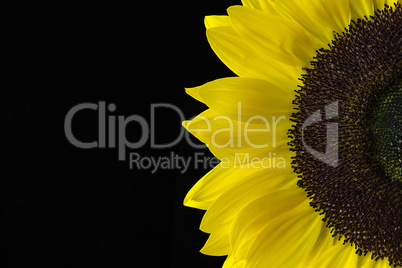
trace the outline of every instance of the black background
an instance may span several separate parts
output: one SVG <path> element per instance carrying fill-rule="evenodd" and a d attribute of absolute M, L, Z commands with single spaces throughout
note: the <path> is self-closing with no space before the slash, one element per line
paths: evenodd
<path fill-rule="evenodd" d="M 179 106 L 187 120 L 203 111 L 206 107 L 185 94 L 184 87 L 197 86 L 214 79 L 233 75 L 216 57 L 207 43 L 203 21 L 205 15 L 226 14 L 226 8 L 240 1 L 140 1 L 131 4 L 114 2 L 92 4 L 54 1 L 51 5 L 28 2 L 16 2 L 3 10 L 5 21 L 2 41 L 3 45 L 1 80 L 1 129 L 4 135 L 2 139 L 1 220 L 3 224 L 0 241 L 6 249 L 2 251 L 1 267 L 196 267 L 221 267 L 225 258 L 205 256 L 198 252 L 208 237 L 198 229 L 204 211 L 184 207 L 182 203 L 186 193 L 209 169 L 193 167 L 182 175 L 179 169 L 161 170 L 153 174 L 148 170 L 129 169 L 128 161 L 118 161 L 117 149 L 79 149 L 70 144 L 64 134 L 64 118 L 70 109 L 79 103 L 115 103 L 117 110 L 112 115 L 128 117 L 137 114 L 150 121 L 150 105 L 154 103 L 167 103 Z M 174 111 L 156 113 L 156 140 L 161 143 L 174 140 L 181 131 L 181 119 Z M 81 112 L 72 125 L 74 134 L 84 142 L 97 139 L 97 112 Z M 149 142 L 140 149 L 128 150 L 146 156 L 168 156 L 172 152 L 181 156 L 192 157 L 196 151 L 211 156 L 207 150 L 195 149 L 183 141 L 169 149 L 152 149 Z M 127 129 L 127 137 L 132 140 L 138 139 L 141 129 L 132 126 Z"/>

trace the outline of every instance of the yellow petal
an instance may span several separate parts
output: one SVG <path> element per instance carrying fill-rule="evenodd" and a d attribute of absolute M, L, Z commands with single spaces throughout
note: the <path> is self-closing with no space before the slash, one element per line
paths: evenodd
<path fill-rule="evenodd" d="M 351 0 L 340 0 L 336 1 L 319 1 L 318 7 L 318 11 L 322 13 L 320 17 L 322 20 L 317 19 L 318 23 L 327 27 L 333 31 L 331 32 L 343 32 L 350 23 L 351 19 L 351 11 L 348 5 Z M 325 30 L 322 27 L 320 28 Z"/>
<path fill-rule="evenodd" d="M 241 36 L 246 39 L 251 46 L 259 50 L 267 57 L 291 66 L 304 67 L 308 66 L 313 57 L 316 53 L 315 50 L 317 49 L 305 30 L 297 24 L 282 16 L 273 16 L 263 12 L 245 7 L 237 6 L 233 6 L 228 9 L 228 13 L 235 30 Z"/>
<path fill-rule="evenodd" d="M 239 76 L 244 77 L 248 77 L 267 80 L 279 86 L 293 90 L 297 89 L 297 85 L 302 83 L 298 79 L 302 73 L 302 69 L 301 68 L 289 66 L 275 60 L 267 58 L 263 52 L 254 48 L 235 32 L 232 27 L 215 27 L 207 30 L 207 39 L 215 53 L 226 66 Z"/>
<path fill-rule="evenodd" d="M 213 232 L 209 237 L 205 245 L 204 246 L 200 251 L 201 253 L 213 256 L 221 256 L 228 255 L 230 251 L 230 249 L 229 236 L 227 232 L 223 233 L 217 233 Z"/>
<path fill-rule="evenodd" d="M 228 16 L 226 15 L 213 15 L 209 16 L 206 16 L 204 20 L 204 22 L 206 29 L 215 28 L 213 27 L 218 27 L 231 26 L 231 22 Z"/>
<path fill-rule="evenodd" d="M 370 0 L 371 1 L 365 0 L 352 0 L 354 1 L 350 1 L 350 6 L 352 13 L 352 19 L 355 20 L 358 18 L 362 18 L 361 19 L 365 16 L 369 17 L 369 16 L 374 14 L 374 1 Z"/>
<path fill-rule="evenodd" d="M 374 9 L 376 10 L 378 9 L 383 10 L 385 6 L 386 3 L 389 7 L 390 6 L 394 7 L 394 4 L 399 2 L 401 1 L 395 0 L 374 0 Z"/>
<path fill-rule="evenodd" d="M 319 268 L 337 268 L 354 267 L 358 267 L 359 256 L 355 253 L 356 249 L 348 244 L 343 245 L 339 243 L 338 244 L 328 249 L 312 262 L 310 267 Z"/>
<path fill-rule="evenodd" d="M 245 206 L 233 222 L 230 239 L 234 250 L 233 254 L 238 259 L 245 259 L 253 243 L 262 231 L 274 218 L 278 217 L 300 205 L 300 203 L 304 201 L 305 197 L 303 195 L 301 199 L 293 198 L 294 194 L 292 191 L 274 191 L 276 192 L 266 194 Z"/>
<path fill-rule="evenodd" d="M 277 118 L 267 118 L 255 116 L 246 122 L 243 122 L 231 119 L 229 116 L 224 116 L 219 114 L 210 108 L 197 116 L 193 120 L 183 122 L 183 126 L 196 137 L 208 146 L 211 151 L 223 161 L 223 158 L 228 158 L 232 160 L 236 158 L 241 162 L 251 160 L 256 157 L 264 158 L 269 157 L 288 157 L 289 153 L 287 144 L 289 140 L 287 132 L 291 127 L 292 122 L 285 115 Z"/>
<path fill-rule="evenodd" d="M 225 191 L 220 195 L 208 209 L 203 218 L 200 229 L 209 233 L 213 232 L 215 228 L 219 228 L 219 226 L 228 222 L 235 218 L 238 213 L 251 202 L 267 194 L 281 189 L 287 187 L 296 187 L 297 180 L 290 167 L 285 170 L 273 169 L 266 170 L 261 168 L 257 169 L 237 169 L 229 178 L 235 181 L 231 184 L 227 184 Z"/>
<path fill-rule="evenodd" d="M 318 39 L 315 48 L 317 50 L 322 47 L 326 47 L 330 43 L 333 38 L 333 31 L 343 32 L 345 27 L 349 25 L 351 16 L 351 13 L 349 5 L 349 0 L 325 1 L 319 0 L 305 0 L 291 1 L 288 0 L 284 1 L 274 1 L 273 3 L 277 9 L 281 11 L 283 15 L 303 26 L 302 27 L 311 33 Z"/>
<path fill-rule="evenodd" d="M 361 268 L 390 268 L 389 262 L 388 258 L 380 259 L 376 261 L 373 259 L 371 259 L 371 255 L 373 254 L 367 254 L 367 256 L 361 256 L 358 258 L 362 259 L 361 264 L 362 262 Z"/>
<path fill-rule="evenodd" d="M 290 176 L 290 179 L 294 179 L 294 175 L 291 169 L 291 160 L 290 155 L 294 153 L 289 152 L 289 155 L 285 157 L 286 165 L 282 166 L 280 160 L 266 158 L 261 165 L 257 163 L 250 164 L 246 163 L 240 163 L 240 160 L 231 160 L 235 163 L 228 163 L 223 161 L 208 173 L 195 184 L 187 194 L 184 200 L 184 205 L 187 206 L 206 210 L 224 193 L 235 187 L 248 179 L 260 176 L 264 178 L 268 176 L 271 180 L 270 176 L 275 177 L 274 181 L 269 182 L 269 185 L 274 186 L 283 184 L 281 181 Z M 296 185 L 296 181 L 289 181 L 290 185 Z M 258 183 L 258 181 L 252 181 L 249 183 Z M 284 177 L 277 177 L 282 174 Z M 274 175 L 279 173 L 279 175 Z M 285 182 L 286 185 L 289 185 Z"/>
<path fill-rule="evenodd" d="M 270 14 L 274 14 L 279 15 L 279 13 L 274 6 L 272 2 L 273 1 L 259 0 L 242 0 L 243 6 L 249 7 L 255 9 L 263 11 Z"/>
<path fill-rule="evenodd" d="M 317 258 L 319 256 L 324 252 L 330 248 L 333 247 L 336 241 L 336 238 L 332 237 L 332 235 L 324 222 L 320 222 L 322 223 L 316 228 L 320 228 L 320 233 L 314 246 L 311 250 L 309 256 L 305 259 L 304 263 L 300 263 L 300 267 L 306 268 L 309 267 L 313 260 Z"/>
<path fill-rule="evenodd" d="M 229 255 L 224 264 L 222 268 L 244 268 L 248 265 L 247 264 L 246 260 L 241 260 L 239 261 L 235 259 L 232 255 Z"/>
<path fill-rule="evenodd" d="M 308 204 L 304 191 L 299 188 L 294 188 L 271 194 L 262 198 L 243 210 L 237 219 L 233 224 L 233 231 L 231 234 L 231 241 L 234 248 L 234 256 L 239 259 L 243 258 L 247 259 L 250 267 L 298 267 L 301 261 L 306 258 L 316 242 L 320 232 L 321 219 Z M 259 210 L 260 212 L 253 215 L 254 210 Z M 241 232 L 236 234 L 236 226 Z"/>
<path fill-rule="evenodd" d="M 201 86 L 197 86 L 199 87 L 185 88 L 187 94 L 194 98 L 195 99 L 201 102 L 203 102 L 202 98 L 200 97 L 198 93 Z"/>
<path fill-rule="evenodd" d="M 290 116 L 293 111 L 292 101 L 295 93 L 264 80 L 242 77 L 230 77 L 216 80 L 205 84 L 199 88 L 198 94 L 202 99 L 211 109 L 224 116 L 228 116 L 233 119 L 244 122 L 250 121 L 254 116 L 260 116 L 269 120 L 273 117 L 278 118 L 282 116 Z"/>
<path fill-rule="evenodd" d="M 232 169 L 225 169 L 218 165 L 218 166 L 213 169 L 209 172 L 193 186 L 191 190 L 187 194 L 184 200 L 184 205 L 186 206 L 203 209 L 207 210 L 210 206 L 226 189 L 236 177 L 232 177 L 232 173 L 236 170 Z"/>

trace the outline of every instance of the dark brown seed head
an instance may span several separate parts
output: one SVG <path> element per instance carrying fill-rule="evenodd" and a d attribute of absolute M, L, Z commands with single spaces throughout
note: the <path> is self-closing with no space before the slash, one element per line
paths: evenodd
<path fill-rule="evenodd" d="M 373 17 L 354 20 L 344 33 L 336 34 L 328 49 L 320 49 L 313 61 L 302 78 L 303 84 L 298 91 L 294 102 L 296 111 L 291 120 L 295 123 L 290 132 L 292 150 L 297 153 L 293 161 L 294 170 L 300 178 L 299 186 L 305 189 L 313 207 L 324 215 L 324 220 L 335 236 L 343 236 L 347 242 L 355 246 L 358 254 L 372 253 L 375 259 L 388 257 L 392 266 L 402 265 L 402 226 L 401 125 L 402 114 L 400 101 L 402 97 L 401 89 L 402 69 L 402 9 L 400 3 L 392 7 L 387 7 L 382 11 L 377 11 Z M 337 161 L 331 164 L 318 158 L 312 153 L 312 149 L 321 155 L 328 154 L 332 160 L 335 156 Z M 336 116 L 328 116 L 328 106 L 336 103 Z M 328 141 L 330 125 L 337 132 L 333 141 Z M 315 112 L 319 119 L 310 124 L 305 123 Z"/>

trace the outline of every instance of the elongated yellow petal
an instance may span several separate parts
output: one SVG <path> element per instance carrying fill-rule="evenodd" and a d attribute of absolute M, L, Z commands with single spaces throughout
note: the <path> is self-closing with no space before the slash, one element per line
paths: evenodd
<path fill-rule="evenodd" d="M 228 16 L 226 15 L 213 15 L 209 16 L 206 16 L 204 20 L 204 22 L 206 29 L 210 29 L 216 27 L 220 27 L 231 26 L 231 22 Z"/>
<path fill-rule="evenodd" d="M 314 246 L 311 250 L 309 254 L 306 258 L 304 262 L 300 262 L 300 267 L 302 268 L 306 268 L 310 267 L 313 262 L 313 260 L 320 256 L 321 254 L 330 248 L 334 246 L 336 242 L 336 238 L 332 237 L 332 234 L 331 234 L 326 226 L 326 223 L 322 222 L 321 221 L 321 225 L 316 228 L 321 228 L 320 233 Z"/>
<path fill-rule="evenodd" d="M 221 225 L 235 218 L 238 213 L 252 201 L 271 192 L 279 190 L 286 187 L 290 187 L 296 183 L 296 178 L 290 169 L 285 170 L 273 169 L 265 170 L 261 168 L 255 169 L 245 169 L 237 169 L 237 173 L 233 173 L 240 177 L 232 185 L 228 185 L 225 192 L 220 195 L 210 207 L 204 216 L 200 228 L 206 232 L 212 232 Z"/>
<path fill-rule="evenodd" d="M 298 79 L 304 71 L 299 67 L 289 66 L 282 63 L 266 57 L 265 56 L 264 52 L 252 47 L 245 39 L 241 37 L 234 31 L 232 27 L 216 27 L 207 30 L 207 37 L 210 44 L 215 53 L 226 66 L 239 76 L 252 78 L 263 79 L 282 87 L 287 88 L 290 90 L 295 90 L 300 82 Z"/>
<path fill-rule="evenodd" d="M 293 111 L 293 108 L 291 103 L 294 96 L 293 92 L 263 80 L 243 77 L 233 77 L 220 79 L 207 83 L 200 87 L 198 94 L 211 109 L 222 115 L 227 116 L 238 121 L 246 122 L 251 120 L 254 116 L 259 116 L 269 120 L 273 117 L 278 118 L 282 116 L 290 116 Z"/>
<path fill-rule="evenodd" d="M 358 267 L 359 256 L 354 252 L 356 251 L 353 246 L 347 245 L 337 244 L 326 251 L 322 254 L 312 263 L 310 267 L 321 268 L 337 268 L 354 267 Z"/>
<path fill-rule="evenodd" d="M 264 12 L 245 7 L 237 6 L 233 6 L 228 9 L 228 13 L 236 32 L 250 43 L 252 47 L 262 51 L 265 56 L 288 65 L 300 67 L 307 67 L 312 58 L 315 54 L 316 47 L 304 29 L 297 24 L 284 17 L 276 16 L 269 16 Z"/>
<path fill-rule="evenodd" d="M 186 196 L 184 201 L 184 205 L 205 210 L 209 208 L 223 193 L 227 192 L 234 187 L 238 187 L 241 183 L 246 182 L 250 179 L 257 178 L 257 180 L 248 182 L 251 184 L 257 184 L 262 182 L 258 179 L 265 178 L 271 181 L 263 187 L 269 187 L 272 192 L 274 186 L 283 187 L 289 183 L 295 184 L 295 178 L 292 172 L 290 161 L 291 163 L 290 155 L 293 154 L 289 152 L 289 154 L 284 156 L 286 165 L 282 166 L 280 161 L 273 158 L 272 159 L 268 158 L 260 163 L 249 164 L 248 162 L 243 163 L 235 159 L 233 163 L 222 162 L 209 172 L 193 186 Z M 217 201 L 216 204 L 220 205 Z"/>
<path fill-rule="evenodd" d="M 343 29 L 350 24 L 351 13 L 349 5 L 349 0 L 325 1 L 319 0 L 301 0 L 295 1 L 287 0 L 285 1 L 274 1 L 273 3 L 277 9 L 281 11 L 283 15 L 296 22 L 300 25 L 307 31 L 313 34 L 318 39 L 315 48 L 317 50 L 322 47 L 327 47 L 333 38 L 333 31 L 341 32 L 345 30 Z"/>
<path fill-rule="evenodd" d="M 351 0 L 350 3 L 350 5 L 352 13 L 352 19 L 355 20 L 358 18 L 364 18 L 364 16 L 367 16 L 368 17 L 374 14 L 374 1 L 370 0 L 371 1 L 365 0 Z"/>
<path fill-rule="evenodd" d="M 231 243 L 234 248 L 234 256 L 238 259 L 245 259 L 251 247 L 264 228 L 268 225 L 276 218 L 287 212 L 296 208 L 299 204 L 305 200 L 304 195 L 299 198 L 294 198 L 294 192 L 290 191 L 276 191 L 270 194 L 266 194 L 252 202 L 243 209 L 236 218 L 233 224 L 231 232 Z"/>
<path fill-rule="evenodd" d="M 292 127 L 288 117 L 283 116 L 276 118 L 267 118 L 256 116 L 245 122 L 233 120 L 228 116 L 221 115 L 211 109 L 205 111 L 190 121 L 183 122 L 183 126 L 191 133 L 209 147 L 209 148 L 216 156 L 227 164 L 233 166 L 233 163 L 228 163 L 226 157 L 232 161 L 236 158 L 239 161 L 247 163 L 257 157 L 261 158 L 272 157 L 288 157 L 289 153 L 287 145 L 289 139 L 286 132 Z"/>
<path fill-rule="evenodd" d="M 199 87 L 187 88 L 185 89 L 187 94 L 194 98 L 195 99 L 201 102 L 203 102 L 202 98 L 200 97 L 198 93 L 200 88 L 201 88 L 201 86 L 197 86 Z"/>
<path fill-rule="evenodd" d="M 218 233 L 214 232 L 209 237 L 206 243 L 202 249 L 200 251 L 201 253 L 206 254 L 213 256 L 221 256 L 228 255 L 230 251 L 229 234 L 226 232 L 222 233 Z"/>
<path fill-rule="evenodd" d="M 385 6 L 386 3 L 389 6 L 394 6 L 394 4 L 399 2 L 401 1 L 395 0 L 374 0 L 374 9 L 376 10 L 378 9 L 383 10 Z"/>
<path fill-rule="evenodd" d="M 337 1 L 321 1 L 317 4 L 318 8 L 317 8 L 320 13 L 321 11 L 321 16 L 315 18 L 318 23 L 326 27 L 325 31 L 322 26 L 321 29 L 325 32 L 329 32 L 329 28 L 333 32 L 337 32 L 339 33 L 344 31 L 346 27 L 350 24 L 351 16 L 351 11 L 348 5 L 350 0 L 339 0 Z M 321 18 L 321 20 L 318 19 Z"/>
<path fill-rule="evenodd" d="M 390 268 L 389 262 L 388 258 L 380 259 L 376 261 L 375 260 L 371 258 L 372 254 L 367 254 L 367 256 L 360 256 L 359 259 L 361 259 L 361 268 Z"/>
<path fill-rule="evenodd" d="M 232 255 L 229 255 L 224 264 L 222 268 L 245 268 L 247 264 L 246 260 L 241 260 L 239 261 L 235 259 Z"/>
<path fill-rule="evenodd" d="M 213 169 L 209 172 L 193 186 L 191 190 L 187 194 L 184 200 L 184 205 L 187 206 L 202 209 L 208 209 L 213 202 L 223 193 L 230 184 L 232 180 L 231 175 L 235 170 L 233 169 L 227 169 L 219 165 Z"/>
<path fill-rule="evenodd" d="M 243 6 L 249 7 L 254 9 L 263 11 L 270 14 L 280 15 L 280 14 L 276 9 L 272 1 L 260 0 L 242 0 Z"/>
<path fill-rule="evenodd" d="M 235 247 L 234 256 L 239 259 L 244 258 L 248 260 L 249 267 L 299 267 L 314 246 L 319 236 L 320 231 L 321 219 L 308 204 L 303 190 L 296 188 L 286 190 L 269 195 L 257 201 L 244 210 L 244 213 L 238 219 L 237 225 L 242 226 L 247 226 L 244 231 L 251 229 L 257 234 L 251 241 L 247 241 L 247 237 L 253 237 L 253 235 L 244 236 L 243 234 L 240 236 L 238 244 L 232 243 Z M 259 216 L 253 216 L 247 212 L 254 207 L 260 210 Z M 233 226 L 237 226 L 235 222 Z"/>

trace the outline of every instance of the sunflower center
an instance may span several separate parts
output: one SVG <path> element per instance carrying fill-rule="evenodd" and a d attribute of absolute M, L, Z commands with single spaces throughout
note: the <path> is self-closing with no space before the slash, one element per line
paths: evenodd
<path fill-rule="evenodd" d="M 370 135 L 373 143 L 372 147 L 373 149 L 372 153 L 376 161 L 378 161 L 386 175 L 392 179 L 402 181 L 402 109 L 401 105 L 402 101 L 402 79 L 400 79 L 395 83 L 393 84 L 388 92 L 382 96 L 378 98 L 371 113 Z"/>
<path fill-rule="evenodd" d="M 401 164 L 402 146 L 401 142 L 402 112 L 400 104 L 402 97 L 402 6 L 397 2 L 393 7 L 385 6 L 384 10 L 375 12 L 373 17 L 352 21 L 345 33 L 336 33 L 334 39 L 327 49 L 321 48 L 301 79 L 303 84 L 298 91 L 294 102 L 296 112 L 292 114 L 293 128 L 289 132 L 292 139 L 290 143 L 295 154 L 292 164 L 300 179 L 298 185 L 304 189 L 311 201 L 310 205 L 323 215 L 323 219 L 334 236 L 343 237 L 345 242 L 354 246 L 359 254 L 371 253 L 374 259 L 388 258 L 390 266 L 402 266 L 402 169 Z"/>

